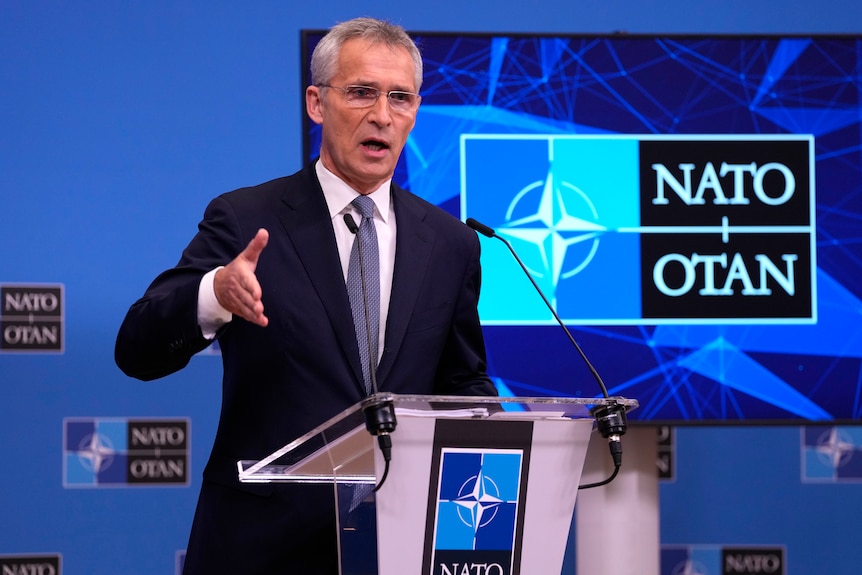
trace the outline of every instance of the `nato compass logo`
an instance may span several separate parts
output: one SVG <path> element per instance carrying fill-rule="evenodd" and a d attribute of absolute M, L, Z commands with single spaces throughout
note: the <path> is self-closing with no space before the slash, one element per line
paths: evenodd
<path fill-rule="evenodd" d="M 498 234 L 515 243 L 526 244 L 533 249 L 531 260 L 539 264 L 529 268 L 533 277 L 544 279 L 554 293 L 561 280 L 570 278 L 583 271 L 594 259 L 599 246 L 599 234 L 606 229 L 597 223 L 599 214 L 589 196 L 576 186 L 566 181 L 556 182 L 551 169 L 544 179 L 529 184 L 516 194 L 506 211 L 506 220 L 497 230 Z"/>
<path fill-rule="evenodd" d="M 804 136 L 632 136 L 461 135 L 461 214 L 489 225 L 514 248 L 559 315 L 568 323 L 634 324 L 691 323 L 814 323 L 814 253 L 813 138 Z M 483 294 L 479 313 L 487 325 L 541 325 L 555 322 L 501 242 L 483 242 Z"/>
<path fill-rule="evenodd" d="M 709 546 L 661 546 L 660 556 L 661 575 L 717 575 L 721 573 L 720 569 L 721 551 L 719 547 Z"/>
<path fill-rule="evenodd" d="M 862 428 L 851 426 L 810 426 L 802 428 L 803 482 L 819 483 L 862 482 Z"/>
<path fill-rule="evenodd" d="M 432 571 L 434 575 L 459 575 L 464 572 L 494 575 L 507 575 L 513 572 L 514 548 L 523 453 L 517 450 L 443 448 L 434 533 Z"/>
<path fill-rule="evenodd" d="M 110 418 L 91 419 L 64 419 L 64 444 L 63 483 L 66 488 L 89 487 L 111 487 L 152 484 L 167 485 L 188 485 L 188 434 L 189 420 L 133 420 Z"/>

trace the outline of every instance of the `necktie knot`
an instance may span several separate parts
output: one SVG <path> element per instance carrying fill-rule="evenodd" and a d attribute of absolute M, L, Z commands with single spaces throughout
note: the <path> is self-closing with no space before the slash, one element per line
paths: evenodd
<path fill-rule="evenodd" d="M 360 195 L 351 202 L 359 212 L 363 219 L 369 218 L 373 218 L 374 208 L 374 201 L 369 197 L 364 195 Z"/>

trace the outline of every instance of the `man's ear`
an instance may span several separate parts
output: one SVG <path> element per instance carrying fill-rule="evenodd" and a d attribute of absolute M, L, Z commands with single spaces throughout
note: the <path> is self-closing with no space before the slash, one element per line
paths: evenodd
<path fill-rule="evenodd" d="M 321 89 L 319 86 L 307 86 L 305 97 L 306 95 L 306 106 L 308 117 L 315 123 L 320 125 L 323 121 L 323 112 L 322 108 L 323 104 Z"/>

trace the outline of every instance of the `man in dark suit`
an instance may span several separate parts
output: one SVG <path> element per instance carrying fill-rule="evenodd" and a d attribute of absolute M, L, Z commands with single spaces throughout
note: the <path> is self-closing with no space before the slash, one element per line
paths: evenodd
<path fill-rule="evenodd" d="M 182 369 L 192 357 L 218 337 L 224 361 L 223 398 L 218 430 L 206 469 L 186 557 L 186 574 L 244 573 L 332 574 L 337 572 L 331 487 L 276 484 L 255 485 L 238 483 L 236 462 L 241 459 L 260 459 L 364 398 L 368 392 L 359 350 L 371 343 L 380 350 L 376 382 L 381 391 L 424 394 L 496 395 L 485 369 L 485 351 L 477 309 L 480 279 L 479 246 L 476 234 L 450 215 L 390 182 L 396 165 L 416 118 L 422 74 L 421 56 L 402 28 L 364 17 L 334 26 L 312 55 L 312 85 L 305 91 L 308 116 L 322 127 L 320 159 L 292 176 L 224 194 L 210 202 L 197 232 L 176 266 L 160 275 L 129 311 L 118 333 L 115 361 L 126 374 L 148 381 Z M 351 201 L 362 195 L 372 199 L 379 258 L 379 335 L 359 341 L 346 283 L 354 236 L 344 223 L 344 214 L 360 217 Z"/>

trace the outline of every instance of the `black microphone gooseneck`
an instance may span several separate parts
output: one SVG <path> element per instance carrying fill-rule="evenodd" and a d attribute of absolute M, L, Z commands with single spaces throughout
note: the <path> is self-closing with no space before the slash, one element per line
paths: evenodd
<path fill-rule="evenodd" d="M 389 401 L 370 403 L 364 410 L 366 429 L 378 439 L 378 444 L 385 463 L 384 472 L 379 483 L 375 486 L 374 491 L 378 491 L 385 481 L 388 475 L 392 443 L 390 434 L 395 430 L 397 422 L 393 403 Z M 366 344 L 368 348 L 370 366 L 369 370 L 372 395 L 376 395 L 378 391 L 376 374 L 377 360 L 371 340 L 372 331 L 370 324 L 366 277 L 366 273 L 362 243 L 358 236 L 354 240 L 357 244 L 359 258 L 366 329 Z M 347 213 L 342 217 L 350 232 L 356 236 L 359 229 L 351 214 Z"/>
<path fill-rule="evenodd" d="M 610 483 L 616 476 L 621 465 L 622 451 L 621 436 L 625 434 L 627 425 L 624 405 L 619 404 L 597 406 L 590 411 L 596 419 L 597 427 L 604 438 L 609 439 L 609 448 L 614 464 L 614 471 L 608 478 L 600 482 L 579 486 L 579 490 L 596 487 Z M 554 309 L 533 277 L 510 243 L 504 238 L 496 234 L 495 230 L 483 224 L 472 218 L 468 218 L 465 223 L 475 231 L 487 237 L 499 239 L 505 244 L 532 284 L 585 363 L 599 387 L 604 398 L 610 399 L 606 386 L 599 374 L 571 333 Z"/>

